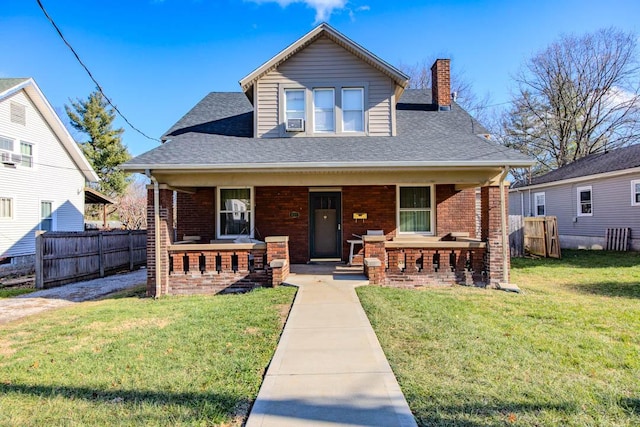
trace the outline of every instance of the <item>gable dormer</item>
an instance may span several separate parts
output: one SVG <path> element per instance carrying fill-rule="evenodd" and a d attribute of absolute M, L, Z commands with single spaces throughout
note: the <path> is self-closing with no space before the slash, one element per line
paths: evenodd
<path fill-rule="evenodd" d="M 395 103 L 408 84 L 409 77 L 344 36 L 324 22 L 278 54 L 240 81 L 241 88 L 254 106 L 254 137 L 263 138 L 331 136 L 395 136 Z"/>

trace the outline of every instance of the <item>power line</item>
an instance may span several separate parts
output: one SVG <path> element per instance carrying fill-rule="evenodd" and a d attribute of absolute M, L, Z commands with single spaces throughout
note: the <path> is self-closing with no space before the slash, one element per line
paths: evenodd
<path fill-rule="evenodd" d="M 96 86 L 100 93 L 126 123 L 135 131 L 146 138 L 157 142 L 161 142 L 160 140 L 149 136 L 131 123 L 105 93 L 101 86 L 88 68 L 81 59 L 76 51 L 66 39 L 59 28 L 43 6 L 41 0 L 37 0 L 38 5 L 46 17 L 52 25 L 62 40 L 71 51 L 77 60 L 87 73 Z"/>

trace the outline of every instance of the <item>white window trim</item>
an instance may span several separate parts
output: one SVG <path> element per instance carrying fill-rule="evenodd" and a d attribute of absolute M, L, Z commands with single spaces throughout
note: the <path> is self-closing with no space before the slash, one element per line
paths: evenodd
<path fill-rule="evenodd" d="M 417 235 L 432 236 L 436 234 L 435 225 L 436 214 L 435 195 L 435 185 L 433 184 L 416 183 L 416 184 L 401 184 L 396 185 L 396 227 L 398 235 Z M 430 219 L 430 232 L 406 232 L 400 231 L 400 188 L 405 187 L 430 187 L 430 201 L 431 209 L 424 209 L 431 212 Z"/>
<path fill-rule="evenodd" d="M 18 166 L 22 168 L 30 169 L 34 169 L 35 167 L 35 149 L 36 145 L 33 143 L 28 141 L 20 140 L 18 142 L 18 155 L 19 153 L 22 157 L 23 156 L 21 148 L 22 148 L 22 144 L 27 144 L 31 146 L 31 151 L 32 153 L 30 157 L 31 157 L 31 166 L 24 166 L 21 162 Z"/>
<path fill-rule="evenodd" d="M 338 108 L 336 100 L 336 87 L 332 86 L 318 86 L 311 89 L 311 93 L 312 115 L 311 113 L 312 118 L 311 122 L 312 126 L 312 133 L 325 135 L 328 134 L 337 134 L 337 112 Z M 315 100 L 315 91 L 331 91 L 333 98 L 333 103 L 332 101 L 333 109 L 333 130 L 316 130 L 315 115 L 316 111 Z"/>
<path fill-rule="evenodd" d="M 340 107 L 339 105 L 340 113 L 340 131 L 346 134 L 353 135 L 364 134 L 366 130 L 365 97 L 365 88 L 361 86 L 342 86 L 340 89 Z M 344 105 L 343 101 L 344 97 L 344 90 L 358 90 L 361 92 L 362 108 L 362 119 L 363 129 L 358 131 L 348 131 L 344 129 Z"/>
<path fill-rule="evenodd" d="M 534 216 L 542 216 L 546 216 L 547 211 L 546 210 L 546 196 L 545 192 L 536 192 L 533 197 L 534 207 Z M 542 195 L 544 199 L 544 205 L 543 203 L 544 209 L 544 213 L 543 215 L 539 215 L 538 212 L 537 196 Z"/>
<path fill-rule="evenodd" d="M 580 217 L 593 216 L 594 209 L 594 205 L 593 194 L 592 186 L 580 186 L 582 187 L 577 187 L 576 192 L 576 196 L 577 206 L 576 204 L 577 212 L 577 216 Z M 590 193 L 591 197 L 591 213 L 582 213 L 580 195 L 581 191 L 587 191 L 587 189 Z"/>
<path fill-rule="evenodd" d="M 50 199 L 40 199 L 38 205 L 38 230 L 42 230 L 41 225 L 42 227 L 42 208 L 41 206 L 43 202 L 47 202 L 51 203 L 51 216 L 52 222 L 51 231 L 57 231 L 57 209 L 55 201 Z"/>
<path fill-rule="evenodd" d="M 254 186 L 223 186 L 216 188 L 216 198 L 215 203 L 216 207 L 215 211 L 216 235 L 216 239 L 229 240 L 248 236 L 244 234 L 240 235 L 222 235 L 220 227 L 221 226 L 220 215 L 220 210 L 221 190 L 226 189 L 250 189 L 250 201 L 251 199 L 250 214 L 251 228 L 249 232 L 249 237 L 254 239 L 255 221 L 255 209 Z"/>
<path fill-rule="evenodd" d="M 636 193 L 635 186 L 639 184 L 640 184 L 640 179 L 636 179 L 638 180 L 631 180 L 631 206 L 640 206 L 640 202 L 636 202 Z"/>
<path fill-rule="evenodd" d="M 291 91 L 301 91 L 303 94 L 303 118 L 305 122 L 307 121 L 306 116 L 307 118 L 306 104 L 307 106 L 306 100 L 307 96 L 305 87 L 285 87 L 283 89 L 284 117 L 285 125 L 286 127 L 287 115 L 287 110 L 288 112 L 286 97 L 286 92 Z"/>
<path fill-rule="evenodd" d="M 8 195 L 2 194 L 1 196 L 0 194 L 0 199 L 4 198 L 12 200 L 11 201 L 11 215 L 8 217 L 0 217 L 0 221 L 5 222 L 7 222 L 15 220 L 16 216 L 16 198 L 12 195 Z"/>

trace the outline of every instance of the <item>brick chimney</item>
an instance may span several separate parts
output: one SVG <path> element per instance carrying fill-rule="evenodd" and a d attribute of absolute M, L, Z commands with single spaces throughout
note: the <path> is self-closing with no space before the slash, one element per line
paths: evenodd
<path fill-rule="evenodd" d="M 438 111 L 445 111 L 450 110 L 451 104 L 451 94 L 450 71 L 450 59 L 437 59 L 431 67 L 432 77 L 432 103 L 436 106 Z"/>

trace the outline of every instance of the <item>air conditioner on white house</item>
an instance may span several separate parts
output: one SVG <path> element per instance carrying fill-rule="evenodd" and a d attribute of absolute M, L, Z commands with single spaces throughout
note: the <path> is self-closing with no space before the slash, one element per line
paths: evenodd
<path fill-rule="evenodd" d="M 22 161 L 22 155 L 20 154 L 12 153 L 11 156 L 11 161 L 15 164 L 21 163 Z"/>
<path fill-rule="evenodd" d="M 286 125 L 286 131 L 289 132 L 300 132 L 304 131 L 304 119 L 298 118 L 292 118 L 287 120 Z"/>
<path fill-rule="evenodd" d="M 5 151 L 0 151 L 0 162 L 4 164 L 11 165 L 15 165 L 17 162 L 11 157 L 13 157 L 11 152 Z"/>

